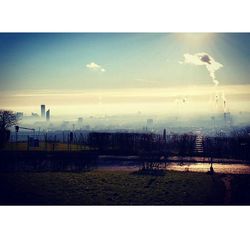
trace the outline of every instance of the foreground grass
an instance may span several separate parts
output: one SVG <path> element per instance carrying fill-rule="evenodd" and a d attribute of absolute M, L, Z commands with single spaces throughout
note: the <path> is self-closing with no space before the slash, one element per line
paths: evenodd
<path fill-rule="evenodd" d="M 54 143 L 48 142 L 46 145 L 45 142 L 40 142 L 39 145 L 39 147 L 29 147 L 29 151 L 50 151 L 48 152 L 57 151 L 75 151 L 88 150 L 91 149 L 87 146 L 85 145 L 71 144 L 69 147 L 67 143 L 59 143 L 61 142 Z M 4 150 L 13 151 L 27 151 L 27 142 L 19 142 L 17 143 L 13 142 L 11 143 L 7 143 L 4 149 Z"/>
<path fill-rule="evenodd" d="M 231 188 L 231 203 L 234 205 L 250 205 L 250 175 L 232 175 Z"/>
<path fill-rule="evenodd" d="M 202 173 L 167 172 L 165 176 L 143 176 L 121 171 L 92 171 L 94 172 L 80 173 L 51 172 L 43 173 L 0 173 L 0 204 L 32 204 L 36 205 L 40 204 L 55 205 L 59 204 L 72 205 L 80 204 L 85 205 L 175 205 L 181 204 L 186 205 L 219 204 L 223 204 L 224 188 L 223 184 L 218 176 L 212 176 Z"/>

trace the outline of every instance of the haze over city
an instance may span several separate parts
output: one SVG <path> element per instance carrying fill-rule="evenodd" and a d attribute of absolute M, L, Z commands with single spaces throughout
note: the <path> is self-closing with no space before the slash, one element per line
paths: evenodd
<path fill-rule="evenodd" d="M 99 115 L 137 115 L 137 114 L 166 116 L 186 116 L 194 118 L 198 115 L 206 115 L 210 116 L 226 112 L 237 114 L 250 111 L 250 84 L 249 59 L 250 49 L 248 45 L 250 41 L 250 35 L 242 33 L 219 34 L 213 33 L 125 33 L 121 34 L 105 33 L 64 33 L 0 34 L 0 88 L 1 94 L 0 107 L 29 115 L 33 112 L 40 114 L 40 104 L 46 104 L 50 109 L 52 118 L 63 119 L 75 117 Z"/>
<path fill-rule="evenodd" d="M 242 33 L 73 33 L 21 33 L 5 34 L 1 33 L 0 38 L 0 157 L 0 204 L 33 204 L 132 205 L 153 205 L 250 204 L 249 188 L 238 175 L 248 176 L 250 172 L 250 61 L 250 35 Z M 244 191 L 247 198 L 240 197 Z"/>

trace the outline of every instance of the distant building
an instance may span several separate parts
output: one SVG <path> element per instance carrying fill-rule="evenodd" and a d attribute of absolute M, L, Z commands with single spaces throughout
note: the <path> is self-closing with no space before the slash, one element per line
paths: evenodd
<path fill-rule="evenodd" d="M 163 132 L 163 141 L 166 142 L 166 129 L 164 129 Z"/>
<path fill-rule="evenodd" d="M 80 126 L 83 122 L 83 119 L 84 118 L 80 117 L 78 119 L 78 123 Z"/>
<path fill-rule="evenodd" d="M 61 129 L 65 130 L 63 129 L 69 129 L 69 125 L 70 125 L 69 121 L 63 121 L 61 125 Z"/>
<path fill-rule="evenodd" d="M 23 118 L 23 112 L 18 112 L 17 111 L 16 116 L 18 120 Z"/>
<path fill-rule="evenodd" d="M 230 126 L 228 127 L 232 126 L 232 118 L 230 112 L 224 112 L 224 122 L 225 126 Z"/>
<path fill-rule="evenodd" d="M 149 126 L 149 127 L 153 125 L 153 119 L 147 119 L 147 126 Z"/>
<path fill-rule="evenodd" d="M 45 118 L 45 105 L 41 105 L 41 118 Z"/>
<path fill-rule="evenodd" d="M 50 121 L 50 110 L 49 108 L 46 112 L 46 121 Z"/>
<path fill-rule="evenodd" d="M 38 118 L 40 116 L 36 113 L 32 113 L 31 116 L 33 118 Z"/>

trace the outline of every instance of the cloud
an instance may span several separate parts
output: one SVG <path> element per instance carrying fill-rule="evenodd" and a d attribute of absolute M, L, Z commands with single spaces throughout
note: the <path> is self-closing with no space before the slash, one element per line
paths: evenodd
<path fill-rule="evenodd" d="M 87 63 L 86 67 L 92 70 L 96 70 L 101 68 L 101 66 L 93 62 L 92 62 L 88 64 Z"/>
<path fill-rule="evenodd" d="M 101 65 L 99 65 L 94 62 L 92 62 L 88 64 L 85 66 L 89 69 L 93 71 L 97 71 L 106 72 L 106 68 L 105 70 Z"/>
<path fill-rule="evenodd" d="M 213 59 L 209 54 L 204 52 L 199 52 L 201 53 L 191 54 L 187 53 L 183 55 L 184 57 L 184 61 L 180 61 L 179 63 L 184 64 L 205 65 L 207 69 L 212 80 L 216 86 L 219 84 L 219 81 L 216 79 L 215 74 L 216 71 L 223 67 L 223 65 Z"/>

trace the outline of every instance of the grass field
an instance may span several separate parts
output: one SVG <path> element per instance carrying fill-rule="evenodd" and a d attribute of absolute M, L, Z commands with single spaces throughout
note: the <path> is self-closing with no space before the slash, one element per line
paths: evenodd
<path fill-rule="evenodd" d="M 91 171 L 93 172 L 79 173 L 48 172 L 44 173 L 0 173 L 0 204 L 58 204 L 77 205 L 77 204 L 88 205 L 181 205 L 223 204 L 224 190 L 224 186 L 218 175 L 212 176 L 202 173 L 188 173 L 168 171 L 165 176 L 143 176 L 132 173 L 120 171 Z"/>
<path fill-rule="evenodd" d="M 5 146 L 4 150 L 17 151 L 28 151 L 26 150 L 33 151 L 71 151 L 88 150 L 89 148 L 89 147 L 76 144 L 71 144 L 70 146 L 66 143 L 54 143 L 48 142 L 46 145 L 45 142 L 41 142 L 39 143 L 39 147 L 29 147 L 29 150 L 27 147 L 27 142 L 19 142 L 17 143 L 9 143 Z"/>
<path fill-rule="evenodd" d="M 231 191 L 232 199 L 232 204 L 237 205 L 250 205 L 250 175 L 233 175 L 232 178 L 231 186 L 232 192 Z"/>

